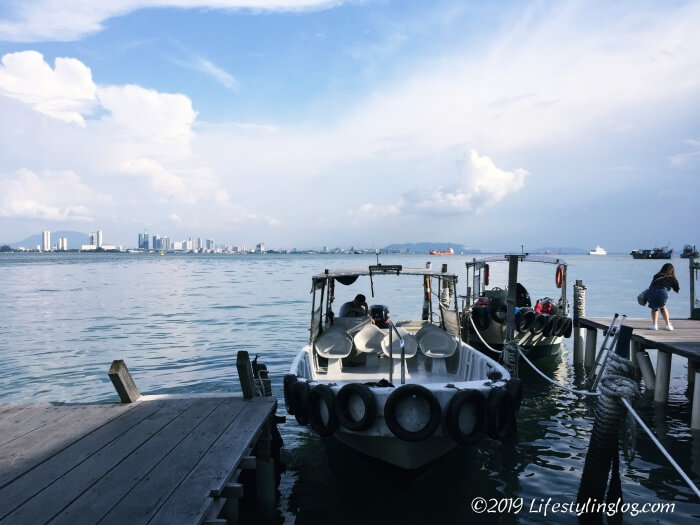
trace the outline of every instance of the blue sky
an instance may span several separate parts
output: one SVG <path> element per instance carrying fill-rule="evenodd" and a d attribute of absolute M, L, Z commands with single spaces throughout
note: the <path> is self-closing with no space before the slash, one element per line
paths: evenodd
<path fill-rule="evenodd" d="M 700 182 L 700 2 L 535 2 L 255 0 L 111 0 L 25 0 L 0 4 L 0 242 L 12 242 L 43 230 L 104 231 L 105 242 L 134 246 L 141 230 L 178 240 L 202 236 L 230 245 L 264 243 L 274 247 L 366 246 L 429 240 L 461 243 L 486 250 L 562 245 L 623 251 L 653 245 L 699 243 L 695 221 Z"/>

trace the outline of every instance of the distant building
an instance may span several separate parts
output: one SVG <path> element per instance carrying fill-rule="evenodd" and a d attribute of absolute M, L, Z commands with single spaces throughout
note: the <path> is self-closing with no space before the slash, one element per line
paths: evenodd
<path fill-rule="evenodd" d="M 264 243 L 259 243 L 256 245 L 255 252 L 256 253 L 265 253 L 265 247 Z"/>
<path fill-rule="evenodd" d="M 103 247 L 102 236 L 102 231 L 98 230 L 95 232 L 91 232 L 90 235 L 90 244 L 95 246 L 97 248 L 101 248 Z"/>
<path fill-rule="evenodd" d="M 50 231 L 43 231 L 42 234 L 42 250 L 45 251 L 51 251 Z"/>
<path fill-rule="evenodd" d="M 60 251 L 67 251 L 68 249 L 68 244 L 66 236 L 61 238 L 58 238 L 57 245 L 57 250 Z"/>
<path fill-rule="evenodd" d="M 206 239 L 205 243 L 205 247 L 207 251 L 214 251 L 215 248 L 213 239 Z"/>
<path fill-rule="evenodd" d="M 145 231 L 144 233 L 140 233 L 138 237 L 138 248 L 142 250 L 149 250 L 149 239 L 148 235 Z"/>

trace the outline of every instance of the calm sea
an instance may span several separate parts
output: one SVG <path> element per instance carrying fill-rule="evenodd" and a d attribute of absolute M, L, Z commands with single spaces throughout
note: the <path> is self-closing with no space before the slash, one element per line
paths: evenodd
<path fill-rule="evenodd" d="M 284 413 L 281 382 L 295 354 L 308 340 L 311 276 L 328 268 L 357 268 L 376 263 L 375 255 L 268 255 L 262 256 L 99 254 L 0 254 L 0 401 L 31 402 L 47 401 L 88 402 L 118 400 L 106 373 L 113 359 L 125 359 L 142 393 L 167 393 L 239 391 L 234 359 L 238 350 L 246 350 L 267 364 L 273 378 L 273 390 Z M 407 474 L 361 456 L 330 439 L 322 439 L 290 418 L 281 428 L 286 468 L 280 485 L 280 523 L 482 523 L 577 522 L 574 514 L 544 512 L 544 502 L 567 503 L 575 501 L 589 440 L 594 403 L 552 387 L 521 364 L 525 390 L 517 440 L 504 443 L 488 440 L 475 447 L 460 449 L 427 468 Z M 587 287 L 587 315 L 609 316 L 616 312 L 647 318 L 649 310 L 636 304 L 636 297 L 662 265 L 657 261 L 634 261 L 629 255 L 563 256 L 569 264 L 569 300 L 574 280 L 581 279 Z M 633 504 L 675 502 L 673 514 L 651 513 L 623 517 L 636 523 L 684 522 L 700 516 L 700 503 L 640 429 L 636 457 L 620 462 L 624 500 Z M 687 362 L 674 357 L 669 405 L 658 408 L 647 396 L 638 402 L 639 412 L 688 474 L 700 484 L 700 434 L 689 431 L 690 406 L 687 394 Z M 374 280 L 375 297 L 367 302 L 389 305 L 394 320 L 421 316 L 422 283 L 388 277 Z M 534 298 L 556 295 L 553 266 L 530 264 L 520 270 L 520 279 Z M 428 259 L 464 276 L 467 257 L 391 256 L 381 256 L 381 263 L 423 267 Z M 469 506 L 477 498 L 522 498 L 524 508 L 517 514 L 475 515 Z M 689 275 L 687 259 L 674 259 L 682 293 L 671 295 L 668 306 L 673 318 L 687 318 L 689 309 Z M 569 340 L 561 359 L 541 365 L 546 373 L 561 382 L 581 384 L 586 372 L 573 367 Z M 336 288 L 337 305 L 361 291 L 370 297 L 369 282 Z M 491 265 L 491 283 L 505 282 L 506 265 Z M 461 278 L 460 293 L 465 293 L 465 278 Z"/>

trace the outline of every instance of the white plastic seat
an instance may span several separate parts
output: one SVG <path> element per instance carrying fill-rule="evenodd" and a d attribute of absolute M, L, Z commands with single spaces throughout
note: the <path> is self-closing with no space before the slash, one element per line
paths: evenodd
<path fill-rule="evenodd" d="M 363 353 L 377 353 L 381 351 L 381 347 L 382 341 L 386 335 L 385 332 L 374 324 L 369 323 L 365 325 L 354 335 L 353 340 L 357 351 Z"/>
<path fill-rule="evenodd" d="M 447 358 L 452 356 L 455 352 L 458 346 L 457 341 L 446 332 L 437 326 L 430 324 L 425 324 L 419 331 L 416 336 L 420 350 L 426 357 L 437 358 Z"/>
<path fill-rule="evenodd" d="M 353 341 L 344 329 L 334 325 L 325 331 L 314 343 L 314 347 L 319 356 L 329 359 L 339 359 L 348 357 L 352 351 Z"/>
<path fill-rule="evenodd" d="M 410 358 L 415 356 L 418 350 L 418 344 L 415 337 L 399 326 L 397 330 L 404 342 L 404 354 L 406 359 Z M 393 332 L 391 348 L 393 353 L 393 358 L 400 358 L 401 354 L 401 349 L 399 337 L 396 332 Z M 381 347 L 383 354 L 388 357 L 390 356 L 389 334 L 387 332 L 382 340 Z"/>

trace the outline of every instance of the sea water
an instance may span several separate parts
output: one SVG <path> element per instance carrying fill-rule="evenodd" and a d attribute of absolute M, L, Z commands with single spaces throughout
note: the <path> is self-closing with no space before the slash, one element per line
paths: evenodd
<path fill-rule="evenodd" d="M 374 255 L 255 255 L 13 253 L 0 255 L 0 402 L 77 402 L 118 401 L 106 371 L 113 359 L 125 359 L 141 393 L 239 392 L 235 363 L 237 351 L 246 350 L 267 364 L 283 414 L 282 379 L 297 352 L 307 342 L 311 307 L 311 276 L 328 269 L 364 268 L 377 262 Z M 278 523 L 482 523 L 577 523 L 576 513 L 565 507 L 575 502 L 590 437 L 595 402 L 555 388 L 521 365 L 524 393 L 516 439 L 505 443 L 487 439 L 476 446 L 460 448 L 425 468 L 408 473 L 358 454 L 331 439 L 322 439 L 290 417 L 279 427 L 285 443 L 282 456 L 287 468 L 281 476 Z M 623 515 L 636 523 L 685 522 L 700 515 L 700 503 L 648 438 L 638 429 L 635 456 L 623 459 L 620 465 L 624 502 L 638 505 L 638 512 Z M 587 286 L 586 315 L 609 316 L 616 312 L 633 317 L 649 317 L 649 310 L 635 301 L 664 261 L 633 260 L 630 255 L 586 256 L 561 255 L 569 265 L 567 294 L 571 303 L 573 282 L 578 278 Z M 691 433 L 686 360 L 674 356 L 669 404 L 657 405 L 647 396 L 636 402 L 640 414 L 696 484 L 700 482 L 700 433 Z M 336 286 L 336 308 L 362 291 L 370 304 L 387 304 L 394 320 L 421 317 L 423 291 L 420 279 L 376 277 L 373 294 L 368 279 L 348 287 Z M 458 294 L 466 294 L 465 262 L 473 256 L 380 255 L 380 263 L 423 268 L 428 260 L 437 268 L 444 263 L 460 277 Z M 546 296 L 558 298 L 554 265 L 523 264 L 518 275 L 534 300 Z M 544 372 L 557 381 L 580 386 L 585 379 L 585 370 L 573 366 L 570 338 L 560 358 L 539 363 Z M 668 307 L 673 319 L 689 317 L 689 271 L 686 259 L 673 259 L 682 293 L 670 293 Z M 491 264 L 491 285 L 506 285 L 507 264 Z M 673 511 L 640 512 L 643 505 L 675 503 Z M 487 510 L 480 510 L 481 498 L 486 502 Z"/>

